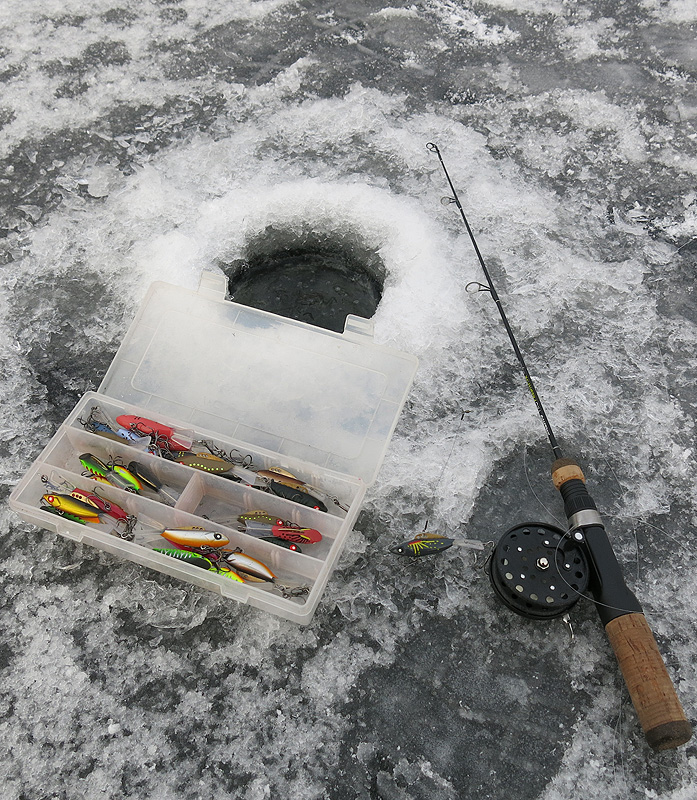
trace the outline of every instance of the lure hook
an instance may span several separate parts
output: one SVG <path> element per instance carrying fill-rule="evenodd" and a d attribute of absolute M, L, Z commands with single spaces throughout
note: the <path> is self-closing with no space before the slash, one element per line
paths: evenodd
<path fill-rule="evenodd" d="M 307 596 L 309 593 L 309 588 L 306 586 L 286 586 L 281 584 L 275 583 L 274 586 L 281 594 L 284 599 L 289 599 Z"/>

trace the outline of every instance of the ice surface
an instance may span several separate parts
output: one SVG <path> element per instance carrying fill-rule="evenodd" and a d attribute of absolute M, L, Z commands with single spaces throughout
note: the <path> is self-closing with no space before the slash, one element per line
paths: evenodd
<path fill-rule="evenodd" d="M 384 294 L 374 319 L 377 340 L 417 354 L 422 365 L 390 450 L 312 626 L 300 628 L 25 525 L 5 508 L 0 515 L 3 607 L 0 780 L 7 800 L 34 798 L 261 798 L 567 800 L 580 797 L 692 800 L 697 792 L 697 746 L 659 755 L 649 752 L 593 607 L 583 601 L 572 611 L 573 630 L 519 619 L 498 605 L 471 552 L 452 549 L 436 559 L 398 560 L 388 546 L 425 528 L 492 541 L 517 522 L 561 519 L 560 501 L 549 481 L 550 450 L 494 307 L 485 293 L 467 294 L 465 284 L 483 277 L 454 208 L 438 202 L 449 190 L 426 141 L 439 143 L 562 447 L 581 460 L 630 584 L 640 597 L 690 719 L 697 708 L 695 564 L 697 315 L 694 284 L 697 232 L 697 61 L 694 2 L 677 0 L 616 4 L 551 0 L 348 4 L 226 1 L 155 4 L 31 1 L 0 7 L 0 205 L 1 484 L 4 498 L 79 397 L 98 385 L 151 280 L 196 287 L 200 273 L 239 258 L 271 228 L 301 244 L 314 234 L 376 254 L 385 268 Z"/>

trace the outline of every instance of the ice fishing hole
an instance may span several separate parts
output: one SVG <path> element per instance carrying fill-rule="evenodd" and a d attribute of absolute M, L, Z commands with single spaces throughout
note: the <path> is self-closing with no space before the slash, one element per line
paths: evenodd
<path fill-rule="evenodd" d="M 269 227 L 263 233 L 247 243 L 241 258 L 218 264 L 228 278 L 230 298 L 237 302 L 338 332 L 343 331 L 346 315 L 351 314 L 370 319 L 374 314 L 382 296 L 386 271 L 380 256 L 361 242 L 357 235 L 320 235 L 309 232 L 300 234 Z"/>

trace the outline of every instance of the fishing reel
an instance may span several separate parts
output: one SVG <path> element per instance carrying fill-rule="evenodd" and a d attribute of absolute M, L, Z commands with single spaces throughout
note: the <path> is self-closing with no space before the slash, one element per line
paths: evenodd
<path fill-rule="evenodd" d="M 544 523 L 536 522 L 514 526 L 503 535 L 494 549 L 487 563 L 487 569 L 492 586 L 499 599 L 510 609 L 519 615 L 532 619 L 545 620 L 565 615 L 586 592 L 591 577 L 588 559 L 581 544 L 560 528 Z"/>

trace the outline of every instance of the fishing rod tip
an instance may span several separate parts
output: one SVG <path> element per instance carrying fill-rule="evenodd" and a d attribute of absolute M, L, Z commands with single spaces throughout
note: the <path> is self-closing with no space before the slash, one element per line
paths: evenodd
<path fill-rule="evenodd" d="M 434 152 L 438 152 L 438 148 L 436 144 L 432 142 L 428 142 L 425 147 L 430 151 Z"/>

